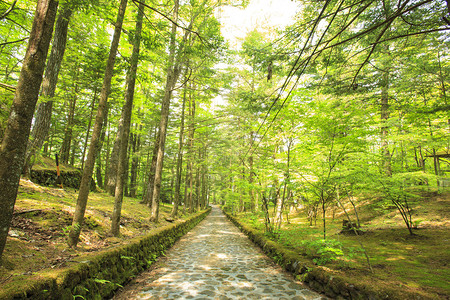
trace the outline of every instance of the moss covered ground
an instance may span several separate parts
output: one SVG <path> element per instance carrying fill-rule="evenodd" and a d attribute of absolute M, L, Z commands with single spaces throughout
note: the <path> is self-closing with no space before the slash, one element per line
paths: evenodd
<path fill-rule="evenodd" d="M 450 235 L 450 191 L 426 193 L 414 206 L 412 218 L 416 225 L 411 236 L 394 207 L 378 210 L 370 200 L 363 202 L 357 209 L 361 222 L 363 234 L 358 236 L 341 233 L 344 213 L 338 209 L 329 208 L 326 218 L 326 240 L 323 240 L 323 220 L 318 216 L 317 223 L 311 224 L 303 207 L 290 208 L 288 223 L 286 212 L 281 230 L 267 236 L 277 243 L 289 248 L 320 268 L 327 270 L 331 274 L 346 278 L 351 282 L 369 285 L 374 289 L 406 290 L 415 293 L 423 298 L 450 299 L 450 269 L 448 263 L 450 259 L 450 249 L 449 245 Z M 264 217 L 262 213 L 247 213 L 237 213 L 238 220 L 254 228 L 264 232 Z M 371 271 L 364 252 L 369 256 Z"/>
<path fill-rule="evenodd" d="M 160 216 L 158 224 L 149 222 L 150 209 L 141 203 L 139 199 L 125 197 L 122 209 L 121 232 L 121 237 L 113 237 L 110 233 L 111 222 L 110 218 L 113 209 L 114 197 L 99 191 L 90 193 L 83 227 L 78 247 L 74 249 L 68 247 L 66 243 L 66 235 L 71 224 L 77 197 L 77 190 L 70 188 L 54 188 L 37 185 L 28 180 L 21 180 L 19 191 L 15 207 L 15 212 L 5 250 L 3 254 L 3 264 L 0 268 L 0 290 L 2 285 L 15 281 L 25 280 L 29 277 L 50 270 L 57 270 L 66 266 L 73 260 L 88 253 L 94 253 L 125 242 L 135 237 L 142 236 L 172 223 L 164 219 L 170 215 L 172 206 L 167 204 L 160 204 Z M 186 219 L 188 215 L 181 215 L 179 219 Z"/>

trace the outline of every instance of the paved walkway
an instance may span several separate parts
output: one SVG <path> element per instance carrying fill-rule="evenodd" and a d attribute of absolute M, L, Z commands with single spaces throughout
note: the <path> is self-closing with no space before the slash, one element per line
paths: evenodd
<path fill-rule="evenodd" d="M 214 207 L 208 217 L 175 244 L 170 250 L 166 252 L 166 257 L 159 260 L 154 268 L 142 275 L 132 284 L 113 299 L 121 299 L 327 299 L 309 290 L 274 263 L 226 218 L 218 207 Z"/>

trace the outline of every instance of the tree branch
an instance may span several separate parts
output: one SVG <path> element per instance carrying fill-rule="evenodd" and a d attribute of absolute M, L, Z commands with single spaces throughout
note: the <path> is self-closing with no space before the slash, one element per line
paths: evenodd
<path fill-rule="evenodd" d="M 0 20 L 1 20 L 7 17 L 10 12 L 14 9 L 15 5 L 17 2 L 17 0 L 14 0 L 10 7 L 1 15 L 0 16 Z"/>
<path fill-rule="evenodd" d="M 183 29 L 196 35 L 200 38 L 200 40 L 204 41 L 202 37 L 201 37 L 199 33 L 188 28 L 180 25 L 169 17 L 158 10 L 138 0 L 132 0 L 132 1 L 142 5 L 147 8 L 159 14 L 166 19 L 178 27 Z"/>
<path fill-rule="evenodd" d="M 394 40 L 400 38 L 416 35 L 424 34 L 441 31 L 445 31 L 450 30 L 450 27 L 444 27 L 446 28 L 441 28 L 433 29 L 425 31 L 410 33 L 396 36 L 382 40 L 375 42 L 374 42 L 369 45 L 373 45 L 381 43 L 388 41 Z"/>
<path fill-rule="evenodd" d="M 16 87 L 2 83 L 0 83 L 0 87 L 1 87 L 11 92 L 15 92 L 16 88 Z"/>
<path fill-rule="evenodd" d="M 28 39 L 28 37 L 24 38 L 19 40 L 13 41 L 8 42 L 0 43 L 0 47 L 3 46 L 10 44 L 12 44 L 22 42 Z"/>

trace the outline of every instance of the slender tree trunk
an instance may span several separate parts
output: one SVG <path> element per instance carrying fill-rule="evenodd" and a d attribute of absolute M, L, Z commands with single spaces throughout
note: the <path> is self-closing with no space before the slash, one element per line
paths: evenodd
<path fill-rule="evenodd" d="M 202 153 L 201 149 L 199 149 L 198 158 L 198 164 L 196 170 L 196 180 L 195 178 L 196 183 L 195 190 L 196 190 L 195 194 L 196 204 L 196 211 L 199 211 L 200 207 L 201 198 L 200 197 L 200 184 L 201 186 L 200 177 L 201 168 L 200 164 L 202 163 Z"/>
<path fill-rule="evenodd" d="M 110 140 L 111 142 L 110 135 L 111 137 L 110 128 L 110 122 L 108 119 L 108 122 L 106 124 L 108 128 L 107 133 L 108 131 L 108 134 L 106 140 L 106 152 L 105 163 L 104 178 L 103 187 L 106 189 L 108 181 L 109 161 L 110 159 L 110 151 L 111 153 L 110 144 Z M 109 118 L 108 117 L 108 113 L 105 114 L 105 119 Z"/>
<path fill-rule="evenodd" d="M 66 46 L 68 27 L 72 13 L 72 9 L 69 7 L 64 7 L 56 22 L 53 42 L 52 47 L 47 64 L 44 78 L 42 84 L 41 98 L 44 100 L 38 105 L 35 116 L 35 120 L 28 144 L 25 160 L 24 171 L 25 174 L 29 174 L 29 170 L 32 168 L 31 159 L 41 148 L 48 134 L 50 128 L 53 102 L 53 98 L 55 93 L 60 67 L 62 62 Z"/>
<path fill-rule="evenodd" d="M 24 163 L 27 144 L 33 115 L 38 97 L 43 75 L 50 42 L 52 37 L 53 27 L 55 21 L 58 3 L 57 1 L 49 0 L 38 0 L 28 45 L 22 67 L 10 112 L 0 148 L 0 263 L 5 246 L 12 217 L 20 179 Z"/>
<path fill-rule="evenodd" d="M 77 144 L 74 142 L 77 142 L 76 138 L 75 140 L 72 144 L 71 146 L 71 150 L 69 158 L 69 164 L 72 166 L 76 165 L 75 164 L 75 156 L 77 148 Z"/>
<path fill-rule="evenodd" d="M 194 149 L 194 139 L 195 129 L 194 125 L 195 117 L 195 101 L 192 96 L 192 92 L 190 92 L 189 97 L 189 133 L 188 140 L 187 159 L 188 159 L 186 175 L 186 184 L 187 200 L 189 208 L 189 213 L 193 213 L 194 209 L 193 200 L 193 171 Z"/>
<path fill-rule="evenodd" d="M 190 211 L 189 200 L 188 194 L 189 176 L 189 160 L 187 160 L 186 163 L 186 169 L 185 184 L 184 197 L 183 214 L 186 214 L 187 211 Z M 187 153 L 188 155 L 188 152 Z"/>
<path fill-rule="evenodd" d="M 253 160 L 253 155 L 250 155 L 248 159 L 249 165 L 249 174 L 248 179 L 250 187 L 250 207 L 252 212 L 256 212 L 258 207 L 256 202 L 255 201 L 255 192 L 253 186 L 254 181 Z M 254 132 L 251 132 L 250 135 L 250 142 L 254 141 L 253 140 L 253 138 Z"/>
<path fill-rule="evenodd" d="M 240 188 L 239 189 L 239 212 L 244 212 L 245 210 L 245 202 L 244 204 L 245 190 Z M 243 163 L 242 166 L 241 173 L 241 177 L 242 183 L 245 179 L 245 167 Z"/>
<path fill-rule="evenodd" d="M 323 189 L 321 192 L 321 197 L 320 195 L 322 207 L 323 227 L 323 239 L 326 239 L 326 210 L 325 199 Z"/>
<path fill-rule="evenodd" d="M 153 203 L 153 197 L 154 179 L 156 167 L 157 157 L 157 153 L 159 146 L 159 130 L 155 140 L 155 146 L 154 144 L 152 159 L 148 178 L 147 191 L 144 197 L 143 202 L 143 203 L 149 205 L 147 206 L 152 207 Z"/>
<path fill-rule="evenodd" d="M 285 205 L 286 199 L 286 192 L 290 179 L 290 151 L 292 143 L 292 139 L 290 139 L 288 143 L 287 156 L 287 163 L 285 177 L 285 181 L 283 187 L 283 192 L 279 206 L 277 209 L 276 227 L 279 231 L 280 230 L 282 221 L 282 213 Z"/>
<path fill-rule="evenodd" d="M 154 222 L 158 222 L 159 212 L 160 191 L 161 187 L 162 173 L 165 145 L 166 134 L 170 109 L 170 101 L 172 96 L 172 92 L 180 72 L 178 64 L 175 64 L 175 45 L 176 25 L 172 23 L 172 31 L 170 43 L 170 50 L 169 61 L 164 97 L 161 106 L 161 114 L 157 147 L 156 152 L 156 161 L 153 185 L 153 189 L 148 191 L 152 194 L 152 207 L 150 221 Z M 175 0 L 173 17 L 175 21 L 178 19 L 178 13 L 179 1 Z"/>
<path fill-rule="evenodd" d="M 78 90 L 77 83 L 75 82 L 73 98 L 72 96 L 69 103 L 69 112 L 67 117 L 67 121 L 64 132 L 64 138 L 61 146 L 60 155 L 60 159 L 61 163 L 67 164 L 69 162 L 73 131 L 73 126 L 76 104 Z M 78 78 L 78 70 L 76 76 Z"/>
<path fill-rule="evenodd" d="M 276 209 L 275 213 L 274 222 L 275 228 L 278 229 L 281 227 L 282 218 L 283 206 L 283 199 L 281 195 L 280 196 L 281 185 L 280 187 L 276 192 Z"/>
<path fill-rule="evenodd" d="M 93 115 L 95 107 L 96 96 L 97 91 L 95 90 L 91 104 L 91 108 L 90 115 L 88 123 L 88 127 L 87 129 L 85 141 L 83 149 L 82 158 L 81 160 L 82 164 L 81 169 L 85 168 L 84 167 L 86 150 L 87 150 L 89 136 L 91 128 L 92 120 Z"/>
<path fill-rule="evenodd" d="M 381 131 L 381 146 L 383 157 L 382 166 L 384 174 L 388 176 L 392 176 L 391 161 L 391 157 L 389 149 L 388 139 L 389 129 L 386 124 L 389 118 L 389 92 L 388 94 L 389 86 L 389 74 L 387 70 L 383 74 L 383 78 L 381 86 L 381 120 L 382 124 Z"/>
<path fill-rule="evenodd" d="M 123 191 L 124 195 L 129 196 L 129 173 L 130 159 L 130 155 L 132 147 L 131 146 L 130 139 L 129 137 L 128 149 L 127 154 L 125 167 L 124 184 Z M 131 130 L 131 126 L 129 130 L 130 132 Z"/>
<path fill-rule="evenodd" d="M 206 164 L 207 156 L 207 145 L 205 145 L 205 147 L 203 149 L 203 160 L 201 176 L 202 184 L 201 183 L 202 188 L 202 192 L 201 200 L 202 198 L 201 205 L 201 209 L 205 209 L 205 208 L 207 204 L 207 184 L 208 186 L 207 177 L 207 168 Z"/>
<path fill-rule="evenodd" d="M 107 111 L 107 100 L 110 92 L 115 60 L 120 38 L 121 31 L 127 3 L 127 0 L 121 0 L 116 22 L 108 60 L 107 62 L 104 79 L 99 101 L 97 113 L 86 163 L 81 182 L 76 206 L 71 228 L 69 232 L 68 245 L 72 247 L 77 245 L 81 231 L 81 227 L 83 223 L 89 192 L 91 178 L 93 171 L 95 159 L 98 151 L 98 146 L 103 124 L 103 120 Z"/>
<path fill-rule="evenodd" d="M 188 190 L 189 196 L 189 213 L 192 214 L 195 210 L 195 206 L 193 194 L 193 163 L 191 160 L 189 163 L 189 170 L 188 168 L 189 176 L 189 192 Z"/>
<path fill-rule="evenodd" d="M 109 105 L 107 105 L 107 112 L 105 113 L 105 117 L 103 121 L 102 131 L 99 143 L 98 152 L 96 156 L 97 166 L 96 173 L 97 185 L 101 188 L 105 187 L 104 186 L 104 185 L 102 177 L 102 161 L 101 152 L 104 142 L 106 134 L 106 131 L 108 123 L 108 109 Z M 108 153 L 107 152 L 106 159 L 106 165 L 107 163 Z"/>
<path fill-rule="evenodd" d="M 140 47 L 142 25 L 144 5 L 145 0 L 140 0 L 142 1 L 139 5 L 138 10 L 132 55 L 130 61 L 130 67 L 126 81 L 127 89 L 125 99 L 122 130 L 121 135 L 119 153 L 119 158 L 117 172 L 117 181 L 115 191 L 115 201 L 112 219 L 111 231 L 114 236 L 119 236 L 120 232 L 120 225 L 121 211 L 123 200 L 123 192 L 124 182 L 126 178 L 125 174 L 127 169 L 128 161 L 128 157 L 127 152 L 130 129 L 132 111 L 136 77 Z"/>
<path fill-rule="evenodd" d="M 186 97 L 187 89 L 185 86 L 183 94 L 182 107 L 180 125 L 179 140 L 177 158 L 176 173 L 175 177 L 176 177 L 175 185 L 174 198 L 174 204 L 173 209 L 171 213 L 171 217 L 176 217 L 178 213 L 178 207 L 180 204 L 180 191 L 182 172 L 183 154 L 184 132 L 184 125 L 185 111 Z M 187 68 L 186 71 L 187 74 Z"/>
<path fill-rule="evenodd" d="M 140 134 L 135 132 L 134 136 L 132 149 L 133 153 L 132 161 L 131 165 L 130 186 L 130 197 L 136 198 L 137 184 L 137 178 L 139 167 L 139 159 L 137 155 L 137 152 L 139 152 L 140 146 Z M 142 129 L 142 125 L 139 125 L 139 133 Z"/>
<path fill-rule="evenodd" d="M 121 113 L 121 118 L 120 116 L 118 127 L 114 144 L 111 153 L 109 161 L 108 173 L 107 177 L 108 179 L 107 183 L 105 187 L 107 192 L 112 196 L 115 196 L 116 180 L 117 172 L 119 157 L 121 134 L 123 131 L 124 110 L 124 106 Z"/>

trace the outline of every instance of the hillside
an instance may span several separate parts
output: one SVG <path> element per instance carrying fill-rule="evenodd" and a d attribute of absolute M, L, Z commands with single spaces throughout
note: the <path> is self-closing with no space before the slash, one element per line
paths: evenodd
<path fill-rule="evenodd" d="M 407 290 L 427 299 L 450 299 L 450 288 L 448 284 L 450 253 L 448 242 L 450 238 L 450 192 L 426 192 L 413 208 L 412 218 L 415 224 L 414 235 L 410 235 L 400 216 L 394 207 L 381 210 L 377 208 L 377 199 L 361 201 L 357 209 L 361 224 L 360 235 L 342 233 L 342 224 L 346 217 L 342 209 L 328 209 L 326 221 L 327 239 L 323 241 L 323 223 L 320 217 L 311 226 L 307 216 L 306 208 L 291 208 L 288 222 L 283 223 L 280 231 L 276 231 L 274 235 L 267 235 L 274 241 L 300 254 L 317 266 L 336 276 L 340 276 L 356 284 L 369 285 L 376 290 Z M 238 219 L 256 229 L 264 231 L 264 214 L 237 213 Z M 348 206 L 346 209 L 354 220 L 354 214 Z M 364 253 L 364 248 L 370 261 L 371 271 Z"/>
<path fill-rule="evenodd" d="M 88 206 L 85 222 L 78 247 L 74 249 L 68 248 L 66 241 L 66 234 L 71 223 L 77 196 L 76 190 L 71 188 L 57 188 L 41 186 L 27 180 L 21 180 L 12 223 L 3 258 L 5 263 L 0 268 L 0 286 L 8 282 L 26 279 L 27 276 L 35 274 L 45 269 L 53 269 L 64 267 L 66 263 L 75 257 L 116 245 L 130 238 L 143 235 L 150 232 L 154 229 L 170 223 L 164 219 L 170 215 L 172 207 L 165 204 L 160 205 L 160 218 L 159 223 L 152 223 L 148 221 L 150 214 L 149 208 L 139 203 L 139 199 L 125 198 L 123 205 L 120 238 L 113 237 L 109 232 L 111 223 L 110 217 L 113 209 L 114 198 L 102 192 L 92 192 L 89 196 Z"/>

